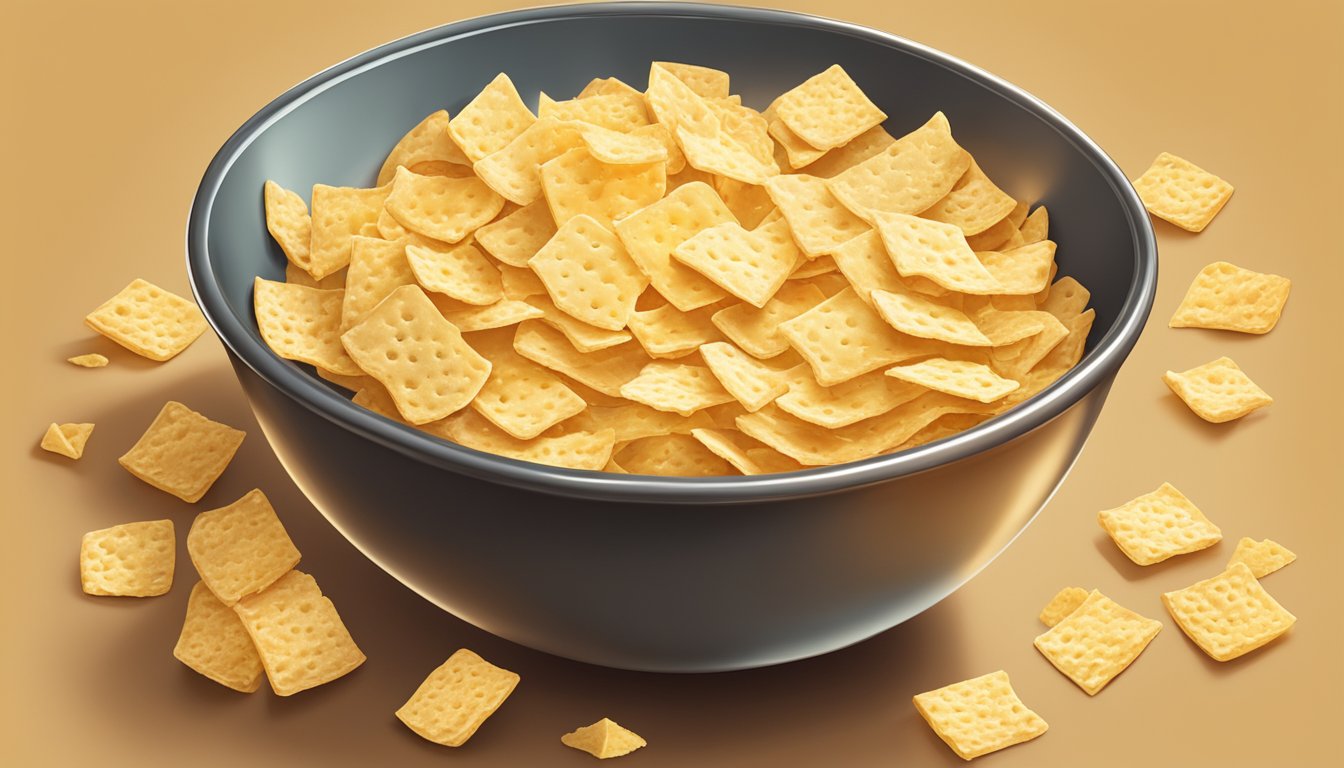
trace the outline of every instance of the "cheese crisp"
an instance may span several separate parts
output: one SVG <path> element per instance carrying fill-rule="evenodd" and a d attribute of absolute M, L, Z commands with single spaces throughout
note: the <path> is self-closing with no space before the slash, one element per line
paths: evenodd
<path fill-rule="evenodd" d="M 905 104 L 873 96 L 839 63 L 790 84 L 771 104 L 744 104 L 726 71 L 682 62 L 653 61 L 644 91 L 614 78 L 595 78 L 577 94 L 536 94 L 506 74 L 475 83 L 478 93 L 453 95 L 461 110 L 437 109 L 406 130 L 363 186 L 314 186 L 310 197 L 269 180 L 260 192 L 279 270 L 255 280 L 257 329 L 275 354 L 355 393 L 351 402 L 434 437 L 510 458 L 588 471 L 681 476 L 779 473 L 867 459 L 952 436 L 1028 400 L 1068 372 L 1084 356 L 1094 317 L 1087 290 L 1060 268 L 1045 205 L 1018 197 L 960 144 L 948 114 L 895 112 Z M 1286 290 L 1219 271 L 1172 323 L 1259 330 L 1272 324 Z M 118 339 L 165 357 L 190 339 L 150 328 L 150 337 Z M 601 721 L 570 736 L 601 753 L 621 734 Z M 1236 279 L 1235 307 L 1219 304 L 1223 282 Z"/>

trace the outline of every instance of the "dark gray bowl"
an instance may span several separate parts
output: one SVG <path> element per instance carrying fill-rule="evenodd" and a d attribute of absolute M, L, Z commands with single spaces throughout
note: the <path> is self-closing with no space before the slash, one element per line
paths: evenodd
<path fill-rule="evenodd" d="M 1031 521 L 1062 480 L 1083 446 L 1115 374 L 1137 339 L 1151 307 L 1156 279 L 1156 250 L 1147 215 L 1122 172 L 1078 129 L 1032 96 L 966 63 L 892 35 L 831 20 L 767 10 L 659 3 L 620 3 L 525 10 L 456 23 L 393 42 L 336 65 L 284 93 L 245 123 L 213 158 L 194 201 L 188 230 L 188 263 L 196 298 L 225 346 L 264 432 L 295 481 L 330 521 L 370 558 L 424 597 L 479 627 L 528 646 L 586 662 L 641 670 L 708 671 L 762 666 L 829 652 L 888 629 L 937 603 L 985 566 Z M 888 113 L 888 130 L 900 136 L 941 109 L 984 168 L 1014 196 L 1048 202 L 1061 270 L 1092 289 L 1097 318 L 1083 363 L 1032 401 L 971 431 L 902 454 L 787 475 L 692 480 L 570 471 L 514 461 L 452 445 L 360 409 L 305 368 L 272 355 L 258 335 L 251 307 L 252 277 L 280 278 L 285 259 L 263 224 L 262 185 L 268 177 L 299 191 L 315 183 L 370 185 L 386 151 L 405 130 L 435 108 L 455 112 L 499 71 L 507 71 L 524 95 L 576 93 L 591 77 L 614 75 L 642 88 L 651 59 L 694 62 L 728 70 L 746 103 L 757 106 L 832 63 L 840 63 Z"/>

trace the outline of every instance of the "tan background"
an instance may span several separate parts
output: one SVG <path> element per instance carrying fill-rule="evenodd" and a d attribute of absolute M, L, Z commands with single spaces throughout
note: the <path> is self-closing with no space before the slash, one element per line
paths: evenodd
<path fill-rule="evenodd" d="M 181 243 L 189 201 L 208 159 L 239 123 L 294 82 L 359 51 L 427 27 L 516 5 L 505 2 L 358 3 L 313 1 L 283 3 L 21 4 L 6 14 L 0 140 L 5 214 L 4 415 L 0 763 L 16 765 L 328 764 L 587 765 L 591 758 L 558 745 L 559 734 L 608 714 L 640 731 L 653 745 L 625 760 L 629 766 L 952 765 L 960 763 L 925 727 L 908 701 L 914 693 L 1002 667 L 1052 729 L 1041 740 L 986 758 L 995 765 L 1318 764 L 1340 754 L 1341 544 L 1340 292 L 1341 56 L 1344 15 L 1338 3 L 1276 1 L 1273 13 L 1204 12 L 1165 0 L 1132 0 L 1109 11 L 1081 12 L 1077 3 L 881 3 L 862 0 L 781 3 L 899 33 L 958 55 L 1028 89 L 1076 121 L 1133 177 L 1162 149 L 1182 154 L 1233 181 L 1238 191 L 1216 223 L 1197 237 L 1158 223 L 1163 272 L 1152 323 L 1123 372 L 1082 458 L 1060 493 L 1015 546 L 952 599 L 872 641 L 819 659 L 748 673 L 678 677 L 618 672 L 566 662 L 497 640 L 436 610 L 361 558 L 299 494 L 268 450 L 212 334 L 165 366 L 140 360 L 86 331 L 79 318 L 137 275 L 187 293 Z M 73 563 L 81 533 L 120 522 L 170 517 L 184 536 L 194 511 L 225 504 L 255 485 L 265 489 L 370 660 L 346 680 L 291 698 L 237 695 L 195 675 L 169 656 L 193 576 L 183 549 L 174 591 L 151 601 L 82 596 Z M 1242 535 L 1276 538 L 1298 552 L 1298 562 L 1266 579 L 1267 588 L 1300 618 L 1289 636 L 1240 661 L 1220 665 L 1201 654 L 1169 620 L 1157 596 L 1218 571 Z M 1033 650 L 1037 611 L 1058 587 L 1093 586 L 1167 626 L 1133 668 L 1095 698 L 1088 698 Z M 235 464 L 196 508 L 134 480 L 114 463 L 169 397 L 250 432 Z M 467 746 L 453 753 L 412 736 L 391 714 L 431 668 L 462 644 L 523 675 L 521 689 Z M 1226 540 L 1210 550 L 1143 570 L 1124 560 L 1097 527 L 1094 512 L 1155 488 L 1163 479 L 1177 484 L 1223 528 Z M 1292 277 L 1295 287 L 1284 319 L 1267 338 L 1164 327 L 1195 271 L 1218 258 Z M 1278 400 L 1270 409 L 1228 426 L 1204 425 L 1177 403 L 1158 378 L 1164 369 L 1191 367 L 1223 354 L 1231 355 Z M 35 447 L 49 420 L 97 422 L 88 453 L 76 464 Z M 113 365 L 91 372 L 66 365 L 66 355 L 104 351 Z"/>

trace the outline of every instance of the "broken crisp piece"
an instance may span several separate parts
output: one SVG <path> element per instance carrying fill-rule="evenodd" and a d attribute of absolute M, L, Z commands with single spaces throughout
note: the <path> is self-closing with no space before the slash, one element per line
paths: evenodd
<path fill-rule="evenodd" d="M 1089 594 L 1087 590 L 1077 587 L 1067 587 L 1060 590 L 1042 610 L 1039 616 L 1040 621 L 1048 627 L 1053 627 L 1073 612 L 1087 600 Z"/>
<path fill-rule="evenodd" d="M 600 759 L 607 759 L 623 756 L 647 745 L 646 740 L 606 717 L 591 725 L 582 727 L 561 737 L 561 741 L 564 745 L 587 752 Z"/>
<path fill-rule="evenodd" d="M 1277 542 L 1267 539 L 1258 542 L 1248 537 L 1244 537 L 1238 543 L 1228 566 L 1240 561 L 1249 567 L 1256 579 L 1260 579 L 1296 560 L 1296 554 Z"/>
<path fill-rule="evenodd" d="M 51 423 L 41 441 L 40 446 L 45 450 L 77 460 L 81 458 L 86 444 L 94 429 L 95 425 L 91 423 L 71 423 L 61 424 Z"/>

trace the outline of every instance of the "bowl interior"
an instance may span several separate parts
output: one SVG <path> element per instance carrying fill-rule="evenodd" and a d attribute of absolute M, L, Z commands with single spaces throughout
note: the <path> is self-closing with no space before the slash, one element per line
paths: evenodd
<path fill-rule="evenodd" d="M 241 129 L 215 160 L 193 210 L 190 261 L 199 298 L 203 281 L 215 284 L 201 302 L 228 346 L 254 368 L 269 354 L 259 338 L 250 303 L 253 276 L 282 280 L 285 257 L 266 231 L 262 201 L 263 182 L 269 178 L 307 197 L 313 183 L 370 186 L 386 153 L 401 135 L 427 114 L 442 107 L 454 115 L 501 70 L 507 73 L 533 108 L 540 90 L 557 99 L 572 97 L 593 77 L 615 76 L 642 90 L 651 60 L 691 62 L 727 70 L 745 104 L 761 109 L 779 94 L 835 62 L 842 65 L 889 117 L 885 128 L 896 137 L 915 129 L 939 109 L 947 114 L 958 140 L 1003 189 L 1018 199 L 1048 204 L 1060 273 L 1073 276 L 1090 289 L 1097 318 L 1089 344 L 1092 356 L 1125 317 L 1131 334 L 1135 313 L 1146 315 L 1156 268 L 1147 220 L 1136 217 L 1137 200 L 1117 169 L 1073 127 L 1031 97 L 930 50 L 858 27 L 777 12 L 653 4 L 619 4 L 517 12 L 430 30 L 361 55 L 296 87 Z M 1121 360 L 1134 339 L 1121 339 Z M 302 366 L 274 359 L 266 365 Z"/>

